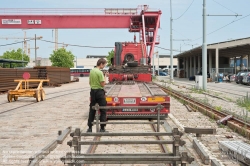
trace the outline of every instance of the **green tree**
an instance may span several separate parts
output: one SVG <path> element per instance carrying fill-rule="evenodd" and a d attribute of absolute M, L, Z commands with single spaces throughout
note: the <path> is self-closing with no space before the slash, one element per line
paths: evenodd
<path fill-rule="evenodd" d="M 52 54 L 50 56 L 50 58 L 49 58 L 52 63 L 52 66 L 62 67 L 66 67 L 70 68 L 74 67 L 74 62 L 73 64 L 74 59 L 74 55 L 70 52 L 72 51 L 67 51 L 66 49 L 62 48 L 59 49 L 55 51 L 55 49 Z"/>
<path fill-rule="evenodd" d="M 29 58 L 28 55 L 24 54 L 21 48 L 20 48 L 16 50 L 13 49 L 12 51 L 8 51 L 4 52 L 2 56 L 0 57 L 4 59 L 18 60 L 22 60 L 23 57 L 23 61 L 27 61 L 27 63 L 14 63 L 13 62 L 12 67 L 21 67 L 25 66 L 23 67 L 27 66 L 28 62 L 29 62 Z M 5 67 L 10 67 L 10 65 L 9 64 L 5 64 Z"/>
<path fill-rule="evenodd" d="M 106 57 L 107 59 L 107 66 L 111 66 L 111 58 L 115 57 L 114 56 L 114 50 L 110 50 L 112 51 L 108 52 L 108 56 Z"/>

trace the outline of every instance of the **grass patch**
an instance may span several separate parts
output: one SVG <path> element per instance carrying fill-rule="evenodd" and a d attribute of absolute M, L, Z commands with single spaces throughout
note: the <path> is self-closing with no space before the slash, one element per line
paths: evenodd
<path fill-rule="evenodd" d="M 225 126 L 226 125 L 220 124 L 219 123 L 219 128 L 224 128 Z"/>
<path fill-rule="evenodd" d="M 201 89 L 197 89 L 193 87 L 192 86 L 191 92 L 194 93 L 203 94 L 204 92 L 209 93 L 211 92 L 209 91 L 208 91 Z"/>
<path fill-rule="evenodd" d="M 244 98 L 237 99 L 236 103 L 238 104 L 236 105 L 246 108 L 247 111 L 250 111 L 250 99 L 247 97 L 242 97 Z"/>
<path fill-rule="evenodd" d="M 219 93 L 215 92 L 214 94 L 217 98 L 219 95 Z"/>
<path fill-rule="evenodd" d="M 233 99 L 230 98 L 225 96 L 224 98 L 230 102 L 233 102 Z"/>
<path fill-rule="evenodd" d="M 218 111 L 222 111 L 222 107 L 220 106 L 215 106 L 215 109 Z"/>

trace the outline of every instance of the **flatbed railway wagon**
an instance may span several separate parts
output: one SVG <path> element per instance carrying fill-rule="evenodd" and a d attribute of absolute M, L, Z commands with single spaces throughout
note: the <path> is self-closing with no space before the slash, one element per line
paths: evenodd
<path fill-rule="evenodd" d="M 141 119 L 148 118 L 157 119 L 157 110 L 153 109 L 139 109 L 135 107 L 142 106 L 155 106 L 159 104 L 164 106 L 160 112 L 160 118 L 163 119 L 167 117 L 170 110 L 170 98 L 160 87 L 156 85 L 152 82 L 151 67 L 149 57 L 147 60 L 147 64 L 142 60 L 143 56 L 143 51 L 147 52 L 146 51 L 143 43 L 123 43 L 117 42 L 115 49 L 115 55 L 112 61 L 112 67 L 109 68 L 109 84 L 105 85 L 106 96 L 107 106 L 113 106 L 113 109 L 107 110 L 107 119 Z M 129 106 L 132 108 L 120 109 L 116 109 L 115 106 Z"/>

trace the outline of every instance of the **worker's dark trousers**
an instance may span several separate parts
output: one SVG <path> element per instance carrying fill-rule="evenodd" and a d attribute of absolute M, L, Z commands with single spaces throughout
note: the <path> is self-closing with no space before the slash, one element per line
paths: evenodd
<path fill-rule="evenodd" d="M 105 91 L 102 89 L 91 89 L 90 93 L 91 99 L 89 113 L 88 125 L 90 129 L 93 125 L 92 122 L 94 121 L 95 117 L 96 110 L 92 109 L 92 105 L 93 107 L 97 102 L 99 105 L 100 106 L 106 106 L 107 104 L 105 97 Z M 105 122 L 106 120 L 106 110 L 100 109 L 100 122 Z M 104 129 L 105 124 L 101 124 L 101 129 Z"/>

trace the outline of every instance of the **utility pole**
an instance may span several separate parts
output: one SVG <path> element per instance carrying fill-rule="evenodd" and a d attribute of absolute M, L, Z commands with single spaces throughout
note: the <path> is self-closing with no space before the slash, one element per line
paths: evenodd
<path fill-rule="evenodd" d="M 30 47 L 30 43 L 28 46 L 28 56 L 30 59 L 30 50 L 33 49 L 39 49 L 39 47 L 33 48 Z"/>
<path fill-rule="evenodd" d="M 37 66 L 37 49 L 35 49 L 35 66 Z M 35 36 L 35 48 L 37 48 L 36 45 L 36 33 Z"/>
<path fill-rule="evenodd" d="M 23 61 L 24 49 L 24 42 L 22 42 L 22 49 L 23 47 L 22 52 L 22 61 Z M 24 67 L 24 63 L 22 62 L 22 67 Z"/>
<path fill-rule="evenodd" d="M 55 50 L 59 49 L 58 48 L 58 29 L 55 29 Z"/>
<path fill-rule="evenodd" d="M 24 31 L 24 53 L 27 54 L 27 46 L 26 35 L 26 31 Z"/>
<path fill-rule="evenodd" d="M 75 59 L 76 69 L 77 67 L 77 56 L 75 56 L 76 60 Z"/>
<path fill-rule="evenodd" d="M 170 77 L 170 81 L 173 82 L 174 81 L 173 78 L 173 59 L 172 44 L 173 41 L 172 36 L 172 21 L 173 23 L 172 14 L 172 0 L 170 0 L 170 60 L 171 68 Z"/>
<path fill-rule="evenodd" d="M 203 83 L 203 90 L 207 90 L 207 51 L 206 36 L 206 0 L 203 0 L 203 37 L 202 52 L 202 67 Z"/>

